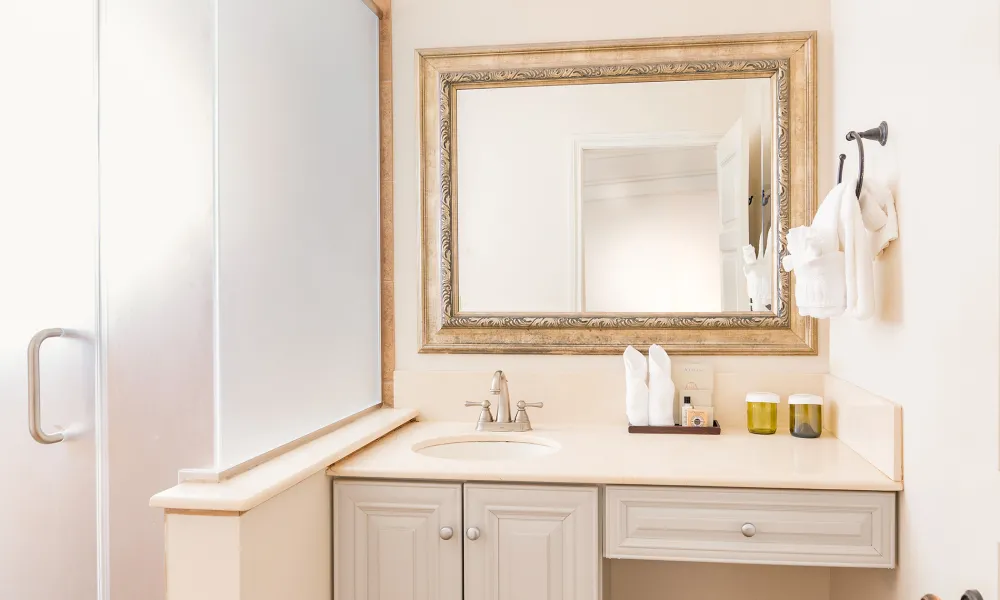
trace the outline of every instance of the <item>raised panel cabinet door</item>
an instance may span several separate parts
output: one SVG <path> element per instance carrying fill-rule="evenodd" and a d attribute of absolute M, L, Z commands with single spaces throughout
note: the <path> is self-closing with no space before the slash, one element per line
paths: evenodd
<path fill-rule="evenodd" d="M 466 484 L 465 489 L 465 538 L 464 542 L 465 600 L 598 600 L 600 554 L 598 528 L 598 495 L 597 488 Z"/>
<path fill-rule="evenodd" d="M 334 600 L 462 600 L 462 523 L 461 484 L 438 484 L 334 480 Z"/>

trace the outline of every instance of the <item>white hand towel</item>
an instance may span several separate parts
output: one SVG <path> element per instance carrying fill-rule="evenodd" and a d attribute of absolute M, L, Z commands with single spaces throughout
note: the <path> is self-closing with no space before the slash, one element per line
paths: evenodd
<path fill-rule="evenodd" d="M 642 426 L 649 425 L 649 390 L 647 386 L 647 363 L 645 357 L 632 346 L 628 346 L 624 353 L 626 392 L 626 414 L 631 425 Z"/>
<path fill-rule="evenodd" d="M 861 195 L 859 200 L 863 222 L 869 238 L 872 256 L 876 257 L 893 241 L 898 239 L 898 224 L 893 194 L 887 185 L 869 178 L 864 180 Z"/>
<path fill-rule="evenodd" d="M 674 410 L 675 387 L 671 375 L 671 360 L 665 351 L 658 345 L 653 344 L 649 350 L 649 402 L 648 414 L 649 424 L 655 426 L 671 426 L 675 425 Z"/>
<path fill-rule="evenodd" d="M 846 313 L 860 320 L 866 320 L 874 314 L 875 305 L 873 261 L 874 256 L 871 251 L 871 244 L 865 229 L 859 201 L 856 195 L 856 181 L 851 181 L 841 201 L 840 222 L 839 227 L 840 239 L 844 254 L 844 268 Z"/>

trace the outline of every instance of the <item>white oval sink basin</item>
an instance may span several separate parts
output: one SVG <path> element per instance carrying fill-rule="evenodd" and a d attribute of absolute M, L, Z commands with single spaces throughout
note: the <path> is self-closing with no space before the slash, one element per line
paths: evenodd
<path fill-rule="evenodd" d="M 460 460 L 508 460 L 527 459 L 554 453 L 559 450 L 559 445 L 551 440 L 532 436 L 526 436 L 522 433 L 510 434 L 495 433 L 491 434 L 471 434 L 430 439 L 414 445 L 412 450 L 417 453 L 429 457 Z"/>

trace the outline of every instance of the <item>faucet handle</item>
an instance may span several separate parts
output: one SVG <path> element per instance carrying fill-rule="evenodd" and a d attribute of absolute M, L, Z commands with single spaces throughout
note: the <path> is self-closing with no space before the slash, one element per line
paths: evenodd
<path fill-rule="evenodd" d="M 524 423 L 528 425 L 528 429 L 530 430 L 530 422 L 525 408 L 528 407 L 537 408 L 541 408 L 544 406 L 542 402 L 532 403 L 527 403 L 523 401 L 518 401 L 516 405 L 517 407 L 517 412 L 513 422 L 518 423 Z"/>
<path fill-rule="evenodd" d="M 466 407 L 478 406 L 482 408 L 482 410 L 479 416 L 477 424 L 488 423 L 494 422 L 494 419 L 490 410 L 491 405 L 489 400 L 484 400 L 480 402 L 474 401 L 466 401 L 465 404 Z"/>

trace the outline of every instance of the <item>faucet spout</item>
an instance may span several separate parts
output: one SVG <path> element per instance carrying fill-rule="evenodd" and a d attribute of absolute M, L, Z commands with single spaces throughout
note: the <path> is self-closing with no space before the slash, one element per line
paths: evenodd
<path fill-rule="evenodd" d="M 508 387 L 506 377 L 502 370 L 497 370 L 494 374 L 491 385 L 491 394 L 500 396 L 497 403 L 497 415 L 496 422 L 501 423 L 508 423 L 512 422 Z"/>

